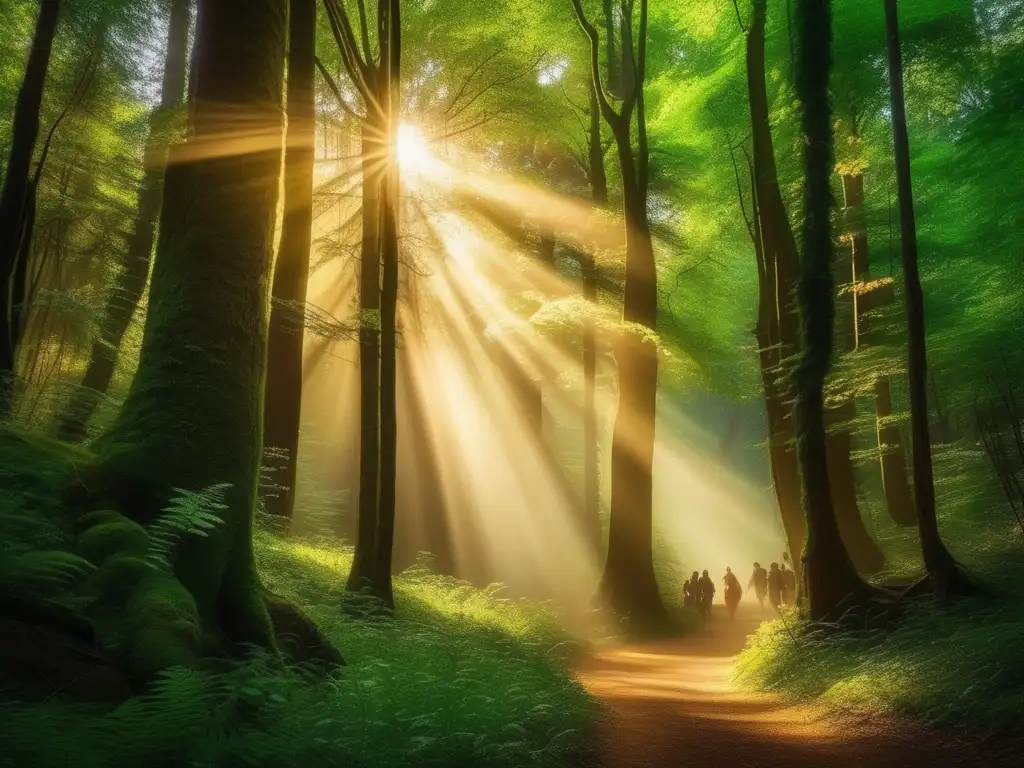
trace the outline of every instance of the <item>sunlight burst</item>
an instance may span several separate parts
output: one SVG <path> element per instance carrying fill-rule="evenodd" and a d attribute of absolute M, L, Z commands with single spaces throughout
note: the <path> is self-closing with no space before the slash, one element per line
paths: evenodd
<path fill-rule="evenodd" d="M 411 124 L 403 123 L 399 126 L 397 145 L 398 160 L 404 172 L 420 173 L 430 164 L 431 158 L 428 140 L 420 128 Z"/>

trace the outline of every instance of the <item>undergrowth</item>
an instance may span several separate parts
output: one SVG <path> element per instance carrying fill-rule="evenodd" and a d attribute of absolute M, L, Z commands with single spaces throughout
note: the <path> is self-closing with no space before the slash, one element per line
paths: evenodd
<path fill-rule="evenodd" d="M 500 599 L 498 587 L 481 590 L 416 566 L 395 577 L 397 612 L 391 619 L 371 614 L 356 619 L 342 608 L 351 550 L 333 539 L 287 540 L 262 529 L 256 536 L 256 553 L 267 587 L 306 610 L 341 651 L 348 665 L 327 677 L 301 665 L 283 666 L 278 659 L 256 654 L 251 660 L 196 669 L 168 669 L 148 692 L 111 709 L 72 703 L 55 694 L 37 703 L 20 702 L 0 688 L 0 765 L 99 768 L 142 765 L 171 768 L 299 767 L 396 768 L 408 766 L 560 766 L 576 762 L 597 706 L 567 670 L 567 661 L 574 650 L 552 610 L 544 604 Z M 75 563 L 60 560 L 69 537 L 57 521 L 59 504 L 46 493 L 65 486 L 74 464 L 66 454 L 58 459 L 51 446 L 30 441 L 16 444 L 17 460 L 0 468 L 0 520 L 16 528 L 0 550 L 0 588 L 14 588 L 13 576 L 23 576 L 34 552 L 44 553 L 34 573 L 52 594 L 75 579 Z M 175 535 L 191 535 L 190 527 L 171 526 L 156 555 L 166 558 Z M 0 436 L 0 451 L 13 445 L 8 433 Z"/>
<path fill-rule="evenodd" d="M 892 628 L 858 632 L 840 632 L 791 619 L 764 623 L 738 660 L 738 677 L 743 684 L 780 693 L 795 700 L 812 700 L 835 712 L 863 715 L 905 714 L 937 726 L 966 728 L 990 736 L 1020 736 L 1024 730 L 1020 707 L 1024 692 L 1024 656 L 1020 652 L 1024 626 L 1024 604 L 1019 587 L 1024 575 L 1020 548 L 1024 543 L 979 451 L 961 446 L 945 446 L 936 452 L 936 483 L 940 528 L 954 556 L 963 564 L 969 577 L 986 590 L 979 596 L 944 603 L 930 598 L 906 602 L 900 619 Z M 883 578 L 920 576 L 920 552 L 915 529 L 875 529 L 891 565 Z"/>

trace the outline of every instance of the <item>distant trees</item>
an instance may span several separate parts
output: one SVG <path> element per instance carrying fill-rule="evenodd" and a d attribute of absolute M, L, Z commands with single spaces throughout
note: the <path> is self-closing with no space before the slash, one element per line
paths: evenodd
<path fill-rule="evenodd" d="M 24 272 L 28 257 L 27 248 L 31 241 L 31 226 L 34 216 L 34 191 L 30 170 L 40 128 L 40 109 L 61 7 L 60 0 L 41 0 L 25 73 L 18 95 L 12 126 L 11 144 L 0 194 L 0 419 L 9 416 L 17 378 L 16 357 L 22 331 L 21 313 L 24 296 Z"/>
<path fill-rule="evenodd" d="M 188 44 L 192 0 L 173 0 L 171 4 L 163 69 L 160 101 L 150 114 L 142 180 L 139 187 L 134 226 L 116 284 L 106 302 L 100 336 L 94 343 L 81 386 L 74 392 L 56 430 L 62 439 L 76 441 L 85 437 L 89 421 L 100 399 L 107 391 L 115 370 L 121 343 L 143 294 L 148 277 L 162 199 L 165 168 L 169 143 L 175 139 L 183 121 L 179 109 L 185 94 L 188 53 Z"/>
<path fill-rule="evenodd" d="M 613 342 L 618 371 L 619 401 L 613 435 L 609 545 L 600 591 L 609 604 L 639 626 L 656 626 L 664 623 L 666 618 L 653 567 L 653 495 L 652 474 L 658 370 L 658 348 L 653 338 L 642 333 L 643 328 L 653 332 L 657 324 L 657 274 L 648 214 L 649 152 L 644 97 L 648 18 L 648 0 L 640 0 L 636 52 L 633 56 L 633 2 L 623 5 L 621 46 L 631 52 L 621 58 L 628 72 L 621 72 L 621 110 L 614 110 L 601 76 L 599 31 L 588 19 L 579 0 L 572 0 L 575 14 L 590 42 L 590 67 L 600 111 L 615 140 L 620 167 L 626 236 L 626 271 L 622 318 L 635 326 Z M 632 127 L 635 118 L 637 139 L 633 146 Z"/>

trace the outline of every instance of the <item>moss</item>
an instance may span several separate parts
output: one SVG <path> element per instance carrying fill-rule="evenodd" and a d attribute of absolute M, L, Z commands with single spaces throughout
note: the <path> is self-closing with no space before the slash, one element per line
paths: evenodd
<path fill-rule="evenodd" d="M 111 559 L 117 559 L 123 555 L 144 557 L 149 548 L 149 538 L 145 529 L 136 523 L 118 515 L 120 519 L 102 523 L 88 528 L 78 536 L 76 546 L 77 554 L 99 567 Z"/>
<path fill-rule="evenodd" d="M 116 605 L 123 605 L 134 592 L 138 584 L 157 569 L 154 565 L 141 557 L 128 555 L 116 557 L 108 560 L 89 577 L 83 586 L 83 591 L 90 596 L 102 598 L 104 602 Z"/>
<path fill-rule="evenodd" d="M 130 670 L 134 678 L 145 681 L 152 680 L 161 671 L 174 666 L 191 665 L 197 659 L 202 643 L 202 634 L 195 602 L 189 592 L 172 575 L 156 571 L 139 582 L 124 610 L 125 648 Z"/>
<path fill-rule="evenodd" d="M 89 528 L 107 523 L 117 522 L 127 518 L 114 510 L 106 509 L 98 509 L 82 515 L 75 520 L 72 526 L 73 531 L 77 534 L 81 534 Z"/>

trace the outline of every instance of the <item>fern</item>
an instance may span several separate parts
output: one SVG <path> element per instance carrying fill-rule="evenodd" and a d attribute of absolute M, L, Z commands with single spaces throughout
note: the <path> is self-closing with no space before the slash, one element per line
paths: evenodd
<path fill-rule="evenodd" d="M 225 497 L 232 484 L 216 484 L 198 492 L 175 488 L 169 504 L 149 527 L 150 548 L 147 557 L 159 567 L 169 570 L 172 566 L 174 549 L 183 535 L 206 536 L 224 521 L 220 513 L 227 508 Z"/>
<path fill-rule="evenodd" d="M 26 550 L 21 552 L 11 551 L 0 553 L 0 584 L 15 594 L 29 593 L 46 596 L 63 593 L 95 569 L 90 563 L 79 557 L 70 553 L 58 550 Z"/>

